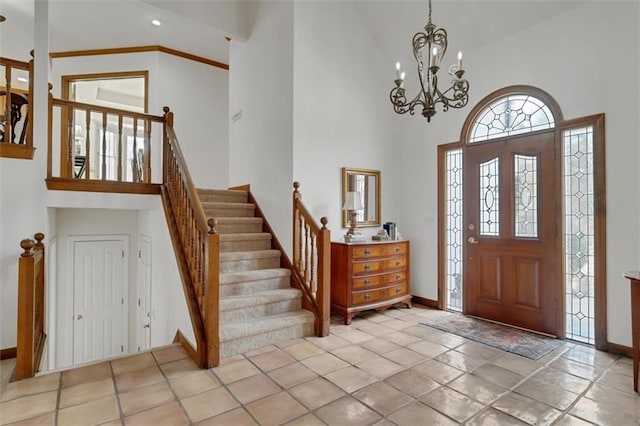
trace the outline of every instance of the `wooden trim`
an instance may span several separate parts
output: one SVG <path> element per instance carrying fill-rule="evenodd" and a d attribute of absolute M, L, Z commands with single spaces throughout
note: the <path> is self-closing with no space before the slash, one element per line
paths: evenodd
<path fill-rule="evenodd" d="M 50 52 L 49 54 L 50 58 L 59 58 L 85 56 L 105 55 L 116 54 L 142 53 L 147 52 L 159 52 L 169 54 L 190 60 L 219 68 L 228 70 L 230 65 L 185 52 L 169 48 L 159 45 L 149 45 L 147 46 L 139 46 L 116 48 L 67 51 Z"/>
<path fill-rule="evenodd" d="M 411 300 L 413 304 L 420 304 L 430 308 L 436 309 L 443 310 L 439 305 L 440 305 L 440 301 L 438 300 L 434 300 L 412 295 Z"/>
<path fill-rule="evenodd" d="M 629 358 L 633 358 L 633 349 L 627 346 L 609 342 L 606 342 L 606 349 L 599 349 L 609 352 L 609 353 L 623 355 Z"/>
<path fill-rule="evenodd" d="M 199 356 L 197 350 L 193 346 L 186 338 L 181 331 L 178 329 L 173 339 L 173 343 L 177 343 L 181 345 L 185 349 L 188 354 L 193 360 L 197 360 Z"/>
<path fill-rule="evenodd" d="M 115 72 L 97 73 L 66 75 L 61 76 L 61 92 L 60 97 L 64 100 L 69 100 L 69 91 L 70 83 L 80 80 L 82 81 L 97 80 L 111 80 L 129 78 L 143 78 L 144 82 L 144 113 L 148 113 L 148 88 L 149 70 L 142 70 L 140 71 L 131 71 Z"/>
<path fill-rule="evenodd" d="M 107 181 L 97 180 L 81 180 L 69 178 L 63 178 L 51 177 L 46 179 L 47 189 L 51 190 L 74 191 L 107 193 L 121 193 L 155 195 L 161 194 L 161 184 L 134 183 L 126 182 Z"/>
<path fill-rule="evenodd" d="M 0 360 L 2 360 L 16 358 L 17 351 L 17 347 L 12 347 L 8 348 L 2 349 L 0 351 Z"/>
<path fill-rule="evenodd" d="M 250 184 L 246 184 L 242 185 L 231 187 L 227 188 L 230 190 L 236 190 L 250 192 Z"/>
<path fill-rule="evenodd" d="M 167 188 L 163 184 L 162 189 L 162 203 L 169 232 L 180 277 L 195 338 L 198 347 L 189 354 L 200 368 L 205 368 L 204 361 L 205 363 L 204 355 L 206 352 L 206 334 L 205 327 L 199 307 L 198 300 L 189 270 L 189 263 L 187 259 L 181 242 L 177 223 L 176 222 Z"/>
<path fill-rule="evenodd" d="M 595 348 L 601 350 L 606 350 L 609 344 L 607 326 L 608 317 L 607 306 L 607 264 L 606 259 L 607 255 L 606 244 L 606 182 L 605 131 L 604 114 L 597 114 L 563 122 L 558 127 L 559 131 L 585 126 L 593 126 L 594 190 L 594 225 L 595 275 L 594 279 L 595 293 Z"/>
<path fill-rule="evenodd" d="M 446 295 L 446 239 L 445 225 L 446 221 L 446 192 L 445 167 L 446 167 L 445 158 L 446 153 L 451 150 L 462 148 L 463 144 L 460 142 L 453 142 L 446 144 L 438 145 L 437 159 L 438 181 L 437 185 L 438 191 L 437 195 L 438 211 L 437 225 L 438 227 L 438 248 L 437 252 L 438 260 L 438 268 L 437 272 L 438 286 L 438 292 L 437 309 L 441 310 L 445 309 Z"/>
<path fill-rule="evenodd" d="M 36 148 L 27 145 L 19 144 L 15 144 L 2 142 L 0 145 L 0 157 L 31 160 L 34 158 Z"/>

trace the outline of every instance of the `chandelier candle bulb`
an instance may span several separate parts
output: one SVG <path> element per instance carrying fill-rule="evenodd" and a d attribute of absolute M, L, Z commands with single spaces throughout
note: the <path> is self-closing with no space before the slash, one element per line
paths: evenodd
<path fill-rule="evenodd" d="M 457 57 L 458 62 L 457 63 L 457 69 L 460 70 L 462 69 L 462 58 L 463 56 L 461 51 L 459 51 Z"/>
<path fill-rule="evenodd" d="M 399 62 L 397 62 L 396 65 L 396 78 L 399 79 L 404 79 L 401 76 L 401 70 L 400 72 L 401 66 Z"/>

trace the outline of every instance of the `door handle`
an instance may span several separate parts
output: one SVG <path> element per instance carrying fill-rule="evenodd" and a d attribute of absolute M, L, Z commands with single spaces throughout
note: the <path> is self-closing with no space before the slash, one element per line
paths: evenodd
<path fill-rule="evenodd" d="M 79 314 L 76 316 L 76 320 L 81 320 L 83 319 L 83 315 L 81 314 Z"/>
<path fill-rule="evenodd" d="M 150 326 L 150 324 L 147 324 L 143 325 L 143 328 L 149 328 Z"/>
<path fill-rule="evenodd" d="M 467 241 L 469 242 L 467 243 L 474 244 L 478 244 L 479 242 L 474 238 L 476 237 L 471 236 L 469 237 L 468 237 Z"/>

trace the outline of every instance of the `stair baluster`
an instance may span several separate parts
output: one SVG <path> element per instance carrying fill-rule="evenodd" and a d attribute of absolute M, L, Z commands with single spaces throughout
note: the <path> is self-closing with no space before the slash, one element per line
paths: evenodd
<path fill-rule="evenodd" d="M 312 309 L 316 315 L 315 331 L 317 336 L 325 336 L 329 335 L 330 313 L 330 269 L 331 271 L 330 231 L 326 226 L 328 222 L 326 217 L 321 218 L 322 228 L 317 224 L 302 202 L 299 182 L 294 182 L 293 203 L 293 255 L 294 275 L 302 285 L 305 296 L 310 297 Z"/>

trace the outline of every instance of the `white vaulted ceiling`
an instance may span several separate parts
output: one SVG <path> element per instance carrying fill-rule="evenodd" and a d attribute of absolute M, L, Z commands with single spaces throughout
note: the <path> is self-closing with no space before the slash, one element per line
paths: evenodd
<path fill-rule="evenodd" d="M 248 25 L 246 0 L 50 0 L 50 51 L 80 50 L 147 45 L 161 45 L 228 64 L 228 46 L 225 35 L 241 40 L 250 37 L 251 29 Z M 437 26 L 446 28 L 449 34 L 449 49 L 467 51 L 561 14 L 590 0 L 433 0 L 433 21 Z M 427 19 L 427 0 L 355 0 L 354 5 L 365 26 L 371 31 L 379 46 L 391 62 L 411 60 L 410 40 L 413 34 L 423 28 Z M 33 29 L 33 0 L 3 0 L 0 10 L 8 19 L 5 28 L 15 28 L 7 24 L 13 20 L 22 20 L 21 31 L 28 31 L 29 13 Z M 155 17 L 164 24 L 156 28 L 149 22 Z M 293 0 L 298 1 L 352 1 L 348 0 Z M 281 0 L 256 0 L 260 2 Z M 7 32 L 3 31 L 3 37 L 7 37 Z"/>

